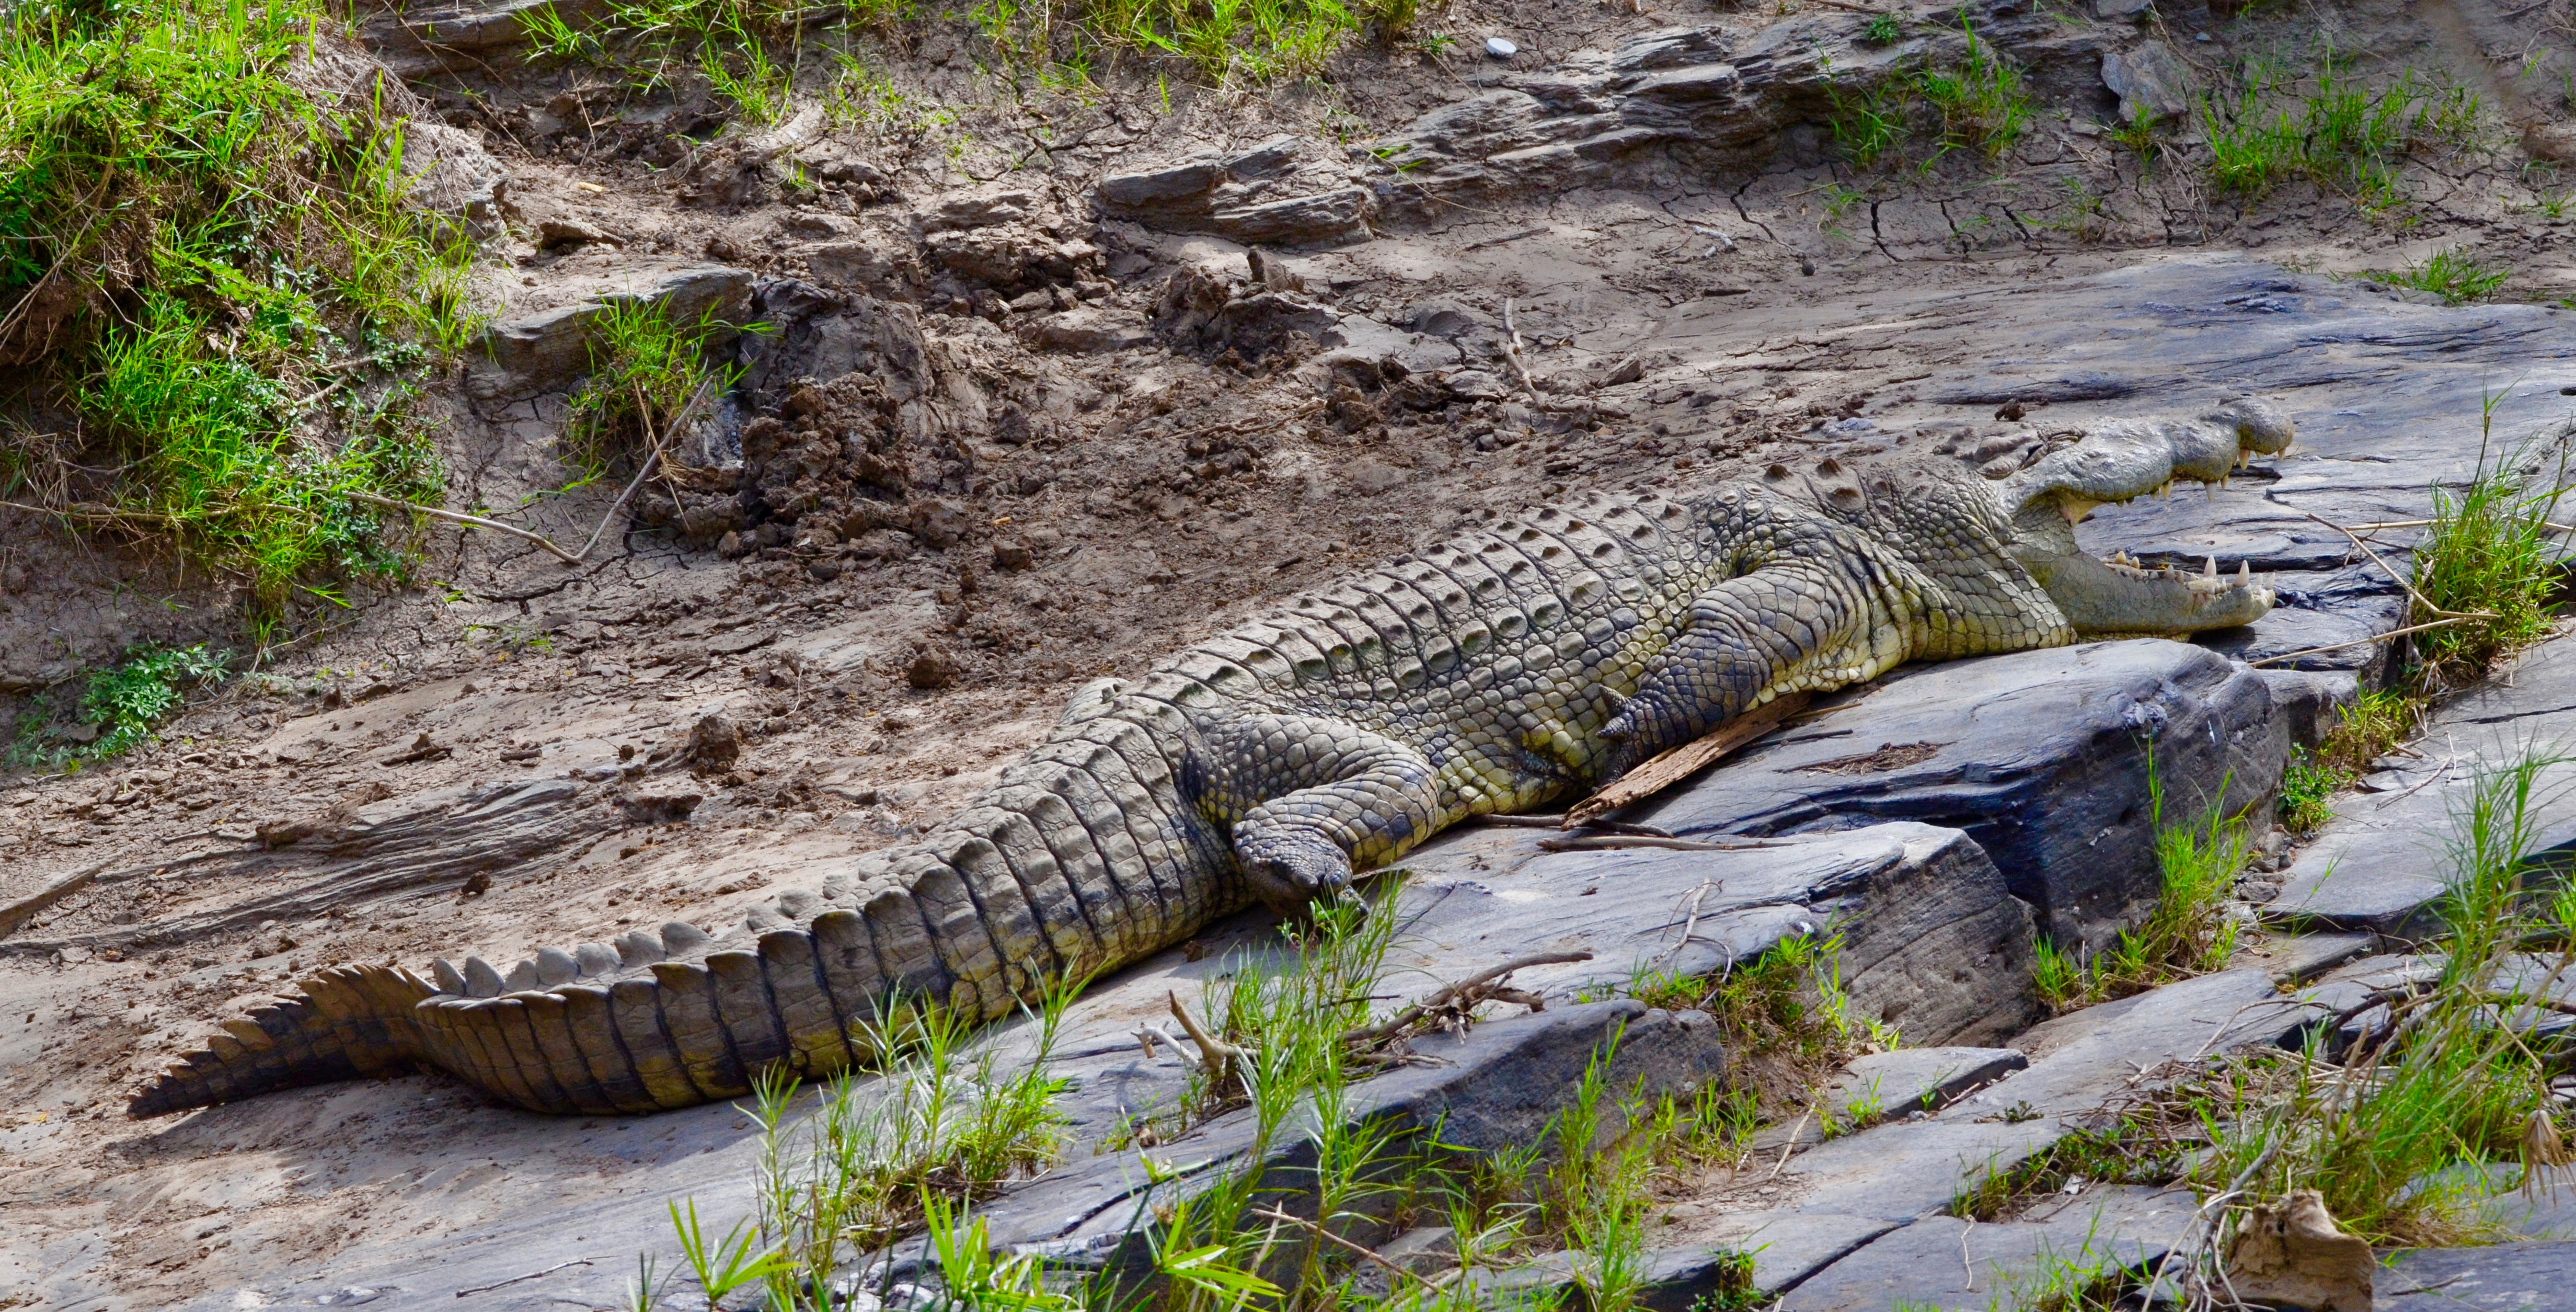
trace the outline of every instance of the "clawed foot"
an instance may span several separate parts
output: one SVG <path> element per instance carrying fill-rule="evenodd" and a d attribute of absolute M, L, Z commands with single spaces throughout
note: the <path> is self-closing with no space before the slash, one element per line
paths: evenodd
<path fill-rule="evenodd" d="M 1237 857 L 1257 900 L 1274 913 L 1292 919 L 1303 920 L 1316 900 L 1334 898 L 1350 886 L 1353 871 L 1348 857 L 1335 843 L 1310 832 L 1278 828 L 1247 821 L 1236 826 Z"/>

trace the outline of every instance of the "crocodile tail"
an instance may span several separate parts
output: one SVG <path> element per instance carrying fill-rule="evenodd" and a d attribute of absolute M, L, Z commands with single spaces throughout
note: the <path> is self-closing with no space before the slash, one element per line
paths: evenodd
<path fill-rule="evenodd" d="M 133 1097 L 128 1114 L 142 1118 L 234 1100 L 275 1090 L 401 1071 L 422 1056 L 421 1035 L 411 1013 L 419 1000 L 436 992 L 432 985 L 407 972 L 391 967 L 332 967 L 304 981 L 300 995 L 255 1007 L 246 1017 L 225 1022 L 203 1049 L 192 1051 Z"/>
<path fill-rule="evenodd" d="M 241 1022 L 134 1098 L 132 1114 L 145 1117 L 301 1085 L 426 1065 L 445 1070 L 514 1105 L 555 1114 L 639 1113 L 741 1097 L 768 1071 L 813 1079 L 879 1063 L 888 1014 L 899 1006 L 930 1006 L 971 1022 L 1006 1016 L 1049 985 L 1136 960 L 1243 902 L 1217 833 L 1185 803 L 1167 757 L 1175 728 L 1148 709 L 1072 720 L 973 805 L 915 845 L 868 854 L 812 891 L 788 891 L 750 910 L 744 931 L 718 937 L 681 922 L 566 951 L 548 949 L 503 971 L 473 957 L 461 968 L 437 961 L 429 982 L 390 968 L 339 969 L 307 983 L 307 996 L 271 1008 L 246 1025 Z"/>

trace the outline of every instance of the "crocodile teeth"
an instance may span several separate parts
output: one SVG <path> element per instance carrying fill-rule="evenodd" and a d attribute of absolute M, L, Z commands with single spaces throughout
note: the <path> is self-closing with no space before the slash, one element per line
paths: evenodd
<path fill-rule="evenodd" d="M 2250 586 L 2251 581 L 2250 566 L 2250 560 L 2240 560 L 2240 567 L 2238 573 L 2237 580 L 2240 585 Z"/>
<path fill-rule="evenodd" d="M 2240 448 L 2235 461 L 2236 468 L 2243 469 L 2250 463 L 2252 453 L 2248 450 Z"/>
<path fill-rule="evenodd" d="M 2215 579 L 2219 576 L 2214 555 L 2205 558 L 2203 577 L 2209 579 Z"/>
<path fill-rule="evenodd" d="M 2070 498 L 2060 502 L 2061 509 L 2070 525 L 2079 524 L 2096 508 L 2104 503 L 2076 498 Z"/>

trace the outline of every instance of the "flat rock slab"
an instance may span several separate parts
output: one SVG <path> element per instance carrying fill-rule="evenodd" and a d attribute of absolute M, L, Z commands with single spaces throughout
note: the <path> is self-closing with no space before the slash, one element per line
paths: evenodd
<path fill-rule="evenodd" d="M 1492 827 L 1444 836 L 1405 859 L 1408 880 L 1400 904 L 1406 939 L 1389 957 L 1391 981 L 1414 990 L 1533 951 L 1590 950 L 1590 962 L 1525 969 L 1516 979 L 1555 997 L 1626 985 L 1641 972 L 1700 977 L 1751 961 L 1786 937 L 1839 933 L 1844 987 L 1860 1011 L 1899 1027 L 1910 1042 L 1998 1042 L 2036 1017 L 2029 916 L 1983 851 L 1956 830 L 1900 822 L 1841 832 L 1744 843 L 1728 851 L 1679 851 L 1651 846 L 1551 853 L 1541 845 L 1564 841 L 1552 831 Z"/>
<path fill-rule="evenodd" d="M 2263 675 L 2192 644 L 2150 639 L 2101 643 L 1909 668 L 1831 703 L 1840 709 L 1799 721 L 1671 793 L 1630 809 L 1623 817 L 1689 836 L 1780 834 L 1907 818 L 1965 829 L 1995 861 L 2013 893 L 2036 908 L 2042 927 L 2061 944 L 2099 946 L 2142 915 L 2160 889 L 2148 771 L 2150 756 L 2165 786 L 2162 825 L 2191 824 L 2216 805 L 2231 814 L 2271 796 L 2292 741 Z"/>
<path fill-rule="evenodd" d="M 1794 1140 L 1803 1148 L 1826 1141 L 1830 1124 L 1837 1133 L 1850 1126 L 1938 1111 L 1977 1089 L 2028 1066 L 2028 1055 L 2013 1048 L 1923 1047 L 1869 1053 L 1855 1059 L 1825 1087 L 1817 1114 L 1793 1122 L 1766 1127 L 1749 1141 L 1755 1153 L 1775 1152 Z"/>
<path fill-rule="evenodd" d="M 2576 1242 L 2533 1242 L 2458 1249 L 2417 1250 L 2401 1253 L 2386 1263 L 2375 1281 L 2374 1307 L 2381 1312 L 2527 1312 L 2568 1306 L 2571 1289 L 2576 1289 Z"/>
<path fill-rule="evenodd" d="M 2105 1190 L 2098 1197 L 2055 1209 L 2050 1219 L 1978 1224 L 1947 1216 L 1928 1218 L 1878 1237 L 1799 1282 L 1777 1305 L 1781 1312 L 1889 1312 L 1900 1305 L 1923 1312 L 1990 1312 L 1991 1308 L 2020 1306 L 2014 1295 L 2033 1292 L 2052 1268 L 2139 1270 L 2160 1261 L 2193 1215 L 2189 1195 L 2140 1190 Z"/>
<path fill-rule="evenodd" d="M 1989 1170 L 2003 1170 L 2058 1141 L 2075 1118 L 2131 1087 L 2143 1071 L 2248 1046 L 2276 1043 L 2315 1015 L 2310 1007 L 2279 995 L 2260 970 L 2236 970 L 2187 981 L 2049 1021 L 2014 1043 L 2031 1057 L 2029 1065 L 1923 1120 L 1895 1121 L 1827 1142 L 1791 1159 L 1778 1181 L 1791 1196 L 1772 1211 L 1872 1217 L 1905 1224 L 1936 1214 Z M 1733 1238 L 1753 1217 L 1713 1223 L 1715 1237 Z"/>
<path fill-rule="evenodd" d="M 2419 937 L 2437 927 L 2436 904 L 2448 889 L 2454 867 L 2448 849 L 2457 819 L 2476 792 L 2479 776 L 2533 753 L 2554 753 L 2576 744 L 2576 636 L 2556 638 L 2531 650 L 2510 671 L 2436 708 L 2415 750 L 2424 756 L 2423 769 L 2391 771 L 2412 780 L 2385 791 L 2340 797 L 2337 818 L 2325 825 L 2285 872 L 2281 892 L 2264 908 L 2267 916 L 2403 937 Z M 2525 858 L 2565 862 L 2576 847 L 2576 764 L 2555 764 L 2540 770 L 2532 796 L 2535 840 Z"/>

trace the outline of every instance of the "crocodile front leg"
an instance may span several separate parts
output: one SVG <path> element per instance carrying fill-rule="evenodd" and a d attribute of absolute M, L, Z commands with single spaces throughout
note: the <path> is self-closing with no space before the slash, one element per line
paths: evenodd
<path fill-rule="evenodd" d="M 1200 805 L 1219 823 L 1230 823 L 1236 856 L 1254 895 L 1273 911 L 1293 916 L 1318 897 L 1328 897 L 1349 884 L 1355 870 L 1374 867 L 1431 836 L 1443 823 L 1438 772 L 1422 750 L 1335 718 L 1285 715 L 1245 715 L 1200 730 L 1216 765 L 1203 782 Z"/>

